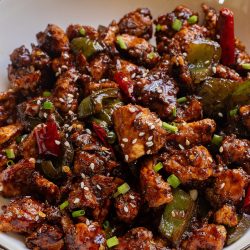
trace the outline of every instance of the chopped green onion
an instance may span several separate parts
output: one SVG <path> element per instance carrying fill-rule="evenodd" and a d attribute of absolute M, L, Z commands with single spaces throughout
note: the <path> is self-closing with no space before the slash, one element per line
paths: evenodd
<path fill-rule="evenodd" d="M 15 164 L 13 160 L 9 160 L 7 163 L 8 168 L 9 167 Z"/>
<path fill-rule="evenodd" d="M 115 198 L 121 194 L 125 194 L 126 193 L 130 190 L 130 186 L 126 183 L 123 183 L 122 185 L 117 188 L 117 192 L 114 194 L 114 198 Z"/>
<path fill-rule="evenodd" d="M 6 149 L 5 152 L 8 159 L 14 159 L 15 157 L 14 150 L 12 149 Z"/>
<path fill-rule="evenodd" d="M 53 108 L 53 103 L 49 101 L 45 101 L 43 104 L 43 109 L 50 110 Z"/>
<path fill-rule="evenodd" d="M 69 206 L 69 202 L 67 201 L 63 202 L 63 203 L 59 205 L 60 210 L 62 210 Z"/>
<path fill-rule="evenodd" d="M 246 70 L 250 70 L 250 63 L 243 63 L 245 64 L 241 64 L 242 68 Z"/>
<path fill-rule="evenodd" d="M 189 24 L 193 24 L 197 23 L 198 19 L 198 16 L 194 15 L 192 15 L 192 16 L 188 18 L 188 22 Z"/>
<path fill-rule="evenodd" d="M 229 115 L 232 117 L 236 116 L 238 112 L 238 108 L 234 108 L 236 109 L 233 109 L 229 111 Z"/>
<path fill-rule="evenodd" d="M 119 244 L 119 240 L 118 239 L 115 235 L 114 237 L 107 239 L 106 243 L 107 243 L 108 248 L 114 247 L 115 246 Z"/>
<path fill-rule="evenodd" d="M 157 32 L 158 31 L 161 31 L 162 30 L 162 26 L 159 24 L 157 24 L 155 28 Z"/>
<path fill-rule="evenodd" d="M 163 164 L 160 162 L 156 164 L 153 168 L 155 172 L 157 172 L 163 168 Z"/>
<path fill-rule="evenodd" d="M 147 54 L 147 58 L 151 60 L 155 58 L 156 56 L 157 58 L 157 54 L 154 52 L 149 52 L 151 53 Z"/>
<path fill-rule="evenodd" d="M 116 134 L 112 131 L 110 131 L 107 136 L 107 139 L 108 143 L 113 144 L 116 140 Z"/>
<path fill-rule="evenodd" d="M 119 45 L 121 49 L 125 49 L 126 51 L 127 47 L 127 46 L 122 37 L 123 36 L 118 36 L 116 40 Z"/>
<path fill-rule="evenodd" d="M 49 91 L 44 91 L 43 93 L 43 97 L 49 97 L 53 94 Z"/>
<path fill-rule="evenodd" d="M 175 133 L 178 132 L 178 128 L 175 126 L 169 124 L 165 122 L 163 122 L 162 125 L 163 128 L 171 132 L 171 133 Z"/>
<path fill-rule="evenodd" d="M 171 175 L 167 178 L 167 182 L 174 188 L 177 188 L 180 184 L 181 183 L 178 177 L 173 174 Z"/>
<path fill-rule="evenodd" d="M 73 212 L 72 213 L 72 217 L 74 218 L 79 217 L 85 215 L 85 210 L 78 210 Z"/>
<path fill-rule="evenodd" d="M 211 142 L 213 143 L 211 144 L 214 144 L 218 146 L 220 145 L 223 139 L 223 137 L 215 134 L 214 135 Z"/>
<path fill-rule="evenodd" d="M 187 97 L 180 97 L 182 98 L 178 98 L 177 101 L 179 104 L 182 103 L 186 102 L 187 101 Z"/>
<path fill-rule="evenodd" d="M 172 28 L 173 30 L 178 31 L 181 29 L 182 25 L 182 21 L 178 19 L 175 19 L 172 24 Z"/>
<path fill-rule="evenodd" d="M 86 32 L 84 28 L 82 26 L 79 31 L 79 34 L 83 36 L 87 35 L 86 34 Z"/>
<path fill-rule="evenodd" d="M 103 228 L 106 229 L 110 227 L 110 224 L 108 220 L 107 220 L 103 222 Z"/>
<path fill-rule="evenodd" d="M 172 114 L 175 118 L 177 115 L 177 110 L 175 106 L 172 111 Z"/>

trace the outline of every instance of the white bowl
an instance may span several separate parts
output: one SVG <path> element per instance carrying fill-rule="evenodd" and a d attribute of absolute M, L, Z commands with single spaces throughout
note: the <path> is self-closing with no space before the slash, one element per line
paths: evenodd
<path fill-rule="evenodd" d="M 35 36 L 39 31 L 44 30 L 48 23 L 54 23 L 64 28 L 73 23 L 77 23 L 95 26 L 96 28 L 99 24 L 108 25 L 112 19 L 119 20 L 124 14 L 138 7 L 148 7 L 151 11 L 154 17 L 172 10 L 179 4 L 184 4 L 195 10 L 201 10 L 200 5 L 204 2 L 218 9 L 222 6 L 217 2 L 223 2 L 223 0 L 216 1 L 214 0 L 203 1 L 197 0 L 132 0 L 78 0 L 20 0 L 0 0 L 0 28 L 1 32 L 0 41 L 0 90 L 4 90 L 8 87 L 7 72 L 6 68 L 9 63 L 9 54 L 17 47 L 23 44 L 29 47 L 31 42 L 35 42 Z M 225 0 L 223 5 L 232 9 L 235 14 L 235 28 L 236 34 L 243 42 L 250 50 L 250 30 L 249 26 L 250 4 L 250 0 Z M 0 236 L 0 245 L 10 250 L 21 250 L 26 249 L 22 237 L 15 234 L 2 234 Z M 239 250 L 245 248 L 250 242 L 250 229 L 241 239 L 225 249 L 229 250 Z M 0 206 L 6 202 L 4 199 L 0 198 Z"/>

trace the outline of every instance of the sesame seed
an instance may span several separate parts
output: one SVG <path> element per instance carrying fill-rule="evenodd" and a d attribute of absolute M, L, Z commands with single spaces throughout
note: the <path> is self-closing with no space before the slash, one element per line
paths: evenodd
<path fill-rule="evenodd" d="M 190 142 L 187 138 L 186 140 L 186 145 L 189 146 L 190 144 Z"/>
<path fill-rule="evenodd" d="M 39 216 L 38 214 L 35 218 L 36 222 L 37 221 L 39 220 Z"/>
<path fill-rule="evenodd" d="M 218 115 L 219 117 L 223 117 L 223 113 L 219 112 Z"/>
<path fill-rule="evenodd" d="M 134 140 L 133 138 L 132 144 L 135 144 L 137 141 L 136 137 Z"/>
<path fill-rule="evenodd" d="M 93 170 L 94 170 L 95 166 L 95 165 L 96 164 L 92 163 L 88 166 Z"/>
<path fill-rule="evenodd" d="M 219 149 L 219 152 L 222 153 L 223 152 L 223 148 L 222 145 Z"/>
<path fill-rule="evenodd" d="M 140 132 L 139 135 L 141 137 L 145 135 L 145 132 Z"/>
<path fill-rule="evenodd" d="M 69 109 L 69 113 L 68 111 L 69 115 L 74 115 L 74 112 L 70 110 Z"/>
<path fill-rule="evenodd" d="M 67 141 L 63 144 L 67 147 L 71 146 L 70 145 L 68 141 Z"/>
<path fill-rule="evenodd" d="M 81 173 L 81 177 L 84 178 L 86 177 L 84 173 Z"/>
<path fill-rule="evenodd" d="M 68 100 L 68 104 L 71 104 L 73 101 L 73 99 L 69 99 L 71 100 Z"/>
<path fill-rule="evenodd" d="M 150 127 L 151 130 L 155 129 L 155 127 L 156 126 L 152 125 Z"/>
<path fill-rule="evenodd" d="M 60 103 L 61 102 L 64 102 L 64 99 L 63 98 L 59 98 Z"/>
<path fill-rule="evenodd" d="M 48 117 L 47 113 L 45 113 L 43 114 L 44 118 L 47 118 Z"/>
<path fill-rule="evenodd" d="M 216 67 L 212 67 L 212 70 L 215 75 L 216 73 Z"/>
<path fill-rule="evenodd" d="M 151 150 L 147 150 L 146 154 L 151 154 Z"/>
<path fill-rule="evenodd" d="M 126 212 L 126 214 L 129 210 L 127 206 L 124 206 L 124 212 Z"/>
<path fill-rule="evenodd" d="M 125 161 L 128 161 L 129 157 L 128 155 L 125 155 Z"/>
<path fill-rule="evenodd" d="M 85 131 L 86 131 L 86 133 L 91 135 L 92 134 L 91 130 L 87 128 Z"/>
<path fill-rule="evenodd" d="M 175 217 L 175 211 L 173 209 L 171 213 L 172 217 Z"/>
<path fill-rule="evenodd" d="M 220 189 L 223 189 L 225 185 L 225 183 L 222 183 L 220 187 Z"/>
<path fill-rule="evenodd" d="M 89 191 L 89 188 L 86 186 L 85 185 L 83 189 L 87 191 Z"/>
<path fill-rule="evenodd" d="M 146 143 L 147 147 L 151 147 L 155 144 L 151 141 L 147 142 Z"/>
<path fill-rule="evenodd" d="M 136 198 L 132 195 L 129 195 L 130 199 L 134 199 Z"/>
<path fill-rule="evenodd" d="M 60 145 L 61 142 L 57 140 L 55 140 L 55 144 L 58 145 Z"/>
<path fill-rule="evenodd" d="M 148 136 L 148 141 L 152 141 L 153 137 L 154 136 L 150 136 L 149 138 Z"/>
<path fill-rule="evenodd" d="M 41 104 L 41 100 L 37 100 L 37 104 L 40 105 Z"/>
<path fill-rule="evenodd" d="M 121 144 L 122 149 L 125 145 L 123 144 Z"/>
<path fill-rule="evenodd" d="M 124 142 L 128 142 L 128 139 L 127 138 L 123 138 L 122 141 Z"/>
<path fill-rule="evenodd" d="M 130 106 L 129 109 L 130 112 L 133 113 L 138 110 L 137 109 L 137 108 L 133 106 Z"/>
<path fill-rule="evenodd" d="M 80 185 L 83 190 L 84 187 L 84 182 L 81 182 Z"/>
<path fill-rule="evenodd" d="M 226 73 L 226 69 L 224 68 L 220 68 L 221 72 Z"/>
<path fill-rule="evenodd" d="M 73 98 L 74 96 L 74 95 L 69 93 L 68 96 L 69 97 Z"/>
<path fill-rule="evenodd" d="M 74 202 L 72 203 L 76 204 L 80 202 L 80 199 L 79 198 L 75 198 Z"/>
<path fill-rule="evenodd" d="M 100 185 L 98 183 L 96 186 L 100 191 L 102 189 Z"/>
<path fill-rule="evenodd" d="M 184 146 L 180 144 L 178 145 L 181 150 L 182 150 L 186 149 L 183 147 Z"/>

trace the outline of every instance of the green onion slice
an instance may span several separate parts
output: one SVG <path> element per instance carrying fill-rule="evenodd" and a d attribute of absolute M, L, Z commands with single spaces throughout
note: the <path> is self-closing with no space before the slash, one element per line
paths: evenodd
<path fill-rule="evenodd" d="M 163 122 L 162 125 L 162 127 L 172 133 L 177 133 L 178 132 L 178 128 L 175 126 L 169 124 L 165 122 Z"/>
<path fill-rule="evenodd" d="M 85 215 L 85 210 L 79 210 L 72 212 L 72 216 L 73 218 L 80 217 L 84 215 Z"/>
<path fill-rule="evenodd" d="M 250 70 L 250 63 L 243 63 L 245 64 L 241 64 L 242 68 L 246 70 Z"/>
<path fill-rule="evenodd" d="M 126 193 L 130 190 L 130 186 L 126 183 L 123 183 L 122 185 L 117 188 L 117 192 L 114 194 L 114 198 L 115 198 L 121 194 L 125 194 Z"/>
<path fill-rule="evenodd" d="M 53 94 L 49 91 L 44 91 L 43 93 L 43 97 L 49 97 Z"/>
<path fill-rule="evenodd" d="M 8 168 L 9 167 L 15 164 L 13 160 L 9 160 L 7 163 Z"/>
<path fill-rule="evenodd" d="M 14 150 L 12 149 L 6 149 L 5 152 L 8 159 L 14 159 L 15 157 Z"/>
<path fill-rule="evenodd" d="M 234 108 L 236 109 L 233 109 L 229 111 L 229 115 L 232 117 L 236 116 L 238 112 L 238 108 Z"/>
<path fill-rule="evenodd" d="M 50 110 L 53 108 L 53 103 L 49 101 L 45 101 L 43 104 L 43 109 Z"/>
<path fill-rule="evenodd" d="M 163 168 L 163 164 L 160 162 L 158 162 L 153 168 L 155 172 L 157 172 Z"/>
<path fill-rule="evenodd" d="M 189 24 L 193 24 L 197 23 L 198 19 L 198 16 L 194 15 L 192 15 L 192 16 L 188 18 L 188 22 Z"/>
<path fill-rule="evenodd" d="M 103 222 L 103 228 L 106 229 L 110 227 L 110 224 L 108 220 L 107 220 Z"/>
<path fill-rule="evenodd" d="M 115 235 L 114 237 L 107 239 L 106 243 L 107 243 L 108 248 L 114 247 L 115 246 L 119 244 L 119 240 L 118 239 Z"/>
<path fill-rule="evenodd" d="M 123 36 L 118 36 L 116 39 L 116 41 L 119 45 L 121 49 L 125 49 L 126 51 L 127 47 L 127 46 L 122 37 Z"/>
<path fill-rule="evenodd" d="M 223 137 L 219 135 L 214 134 L 214 135 L 211 142 L 213 143 L 211 144 L 214 144 L 218 146 L 220 145 L 223 139 Z"/>
<path fill-rule="evenodd" d="M 178 19 L 175 19 L 172 24 L 172 28 L 173 30 L 178 31 L 181 29 L 182 25 L 182 21 Z"/>
<path fill-rule="evenodd" d="M 156 56 L 157 58 L 157 54 L 154 52 L 149 52 L 151 53 L 147 54 L 147 58 L 151 60 L 155 58 Z"/>
<path fill-rule="evenodd" d="M 83 36 L 87 35 L 86 34 L 86 31 L 82 26 L 79 31 L 79 34 Z"/>
<path fill-rule="evenodd" d="M 161 31 L 162 30 L 162 26 L 159 24 L 157 24 L 155 28 L 157 32 L 158 31 Z"/>
<path fill-rule="evenodd" d="M 64 201 L 63 203 L 59 205 L 60 210 L 62 210 L 69 206 L 69 202 L 68 201 Z"/>
<path fill-rule="evenodd" d="M 182 98 L 178 98 L 177 101 L 179 104 L 182 103 L 186 102 L 187 101 L 187 97 L 180 97 Z"/>
<path fill-rule="evenodd" d="M 167 178 L 167 182 L 174 188 L 177 188 L 180 184 L 181 183 L 178 177 L 173 174 L 171 175 Z"/>
<path fill-rule="evenodd" d="M 175 118 L 177 115 L 177 110 L 175 106 L 172 111 L 172 114 Z"/>

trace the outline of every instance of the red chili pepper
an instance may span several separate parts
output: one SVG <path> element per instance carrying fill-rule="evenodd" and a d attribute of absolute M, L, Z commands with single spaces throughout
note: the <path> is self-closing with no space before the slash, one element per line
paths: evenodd
<path fill-rule="evenodd" d="M 243 207 L 244 208 L 250 207 L 250 186 L 249 184 L 247 191 L 244 202 Z"/>
<path fill-rule="evenodd" d="M 94 121 L 92 124 L 93 129 L 98 137 L 103 143 L 105 146 L 109 145 L 106 140 L 107 137 L 107 133 L 105 129 L 96 123 Z"/>
<path fill-rule="evenodd" d="M 114 79 L 116 83 L 118 83 L 120 90 L 123 92 L 126 97 L 131 98 L 132 96 L 133 88 L 133 84 L 131 80 L 129 80 L 127 76 L 122 72 L 116 72 L 114 75 Z"/>
<path fill-rule="evenodd" d="M 221 61 L 223 65 L 229 66 L 235 63 L 235 44 L 234 23 L 234 16 L 233 12 L 229 9 L 225 8 L 221 8 L 218 23 L 218 32 L 220 36 L 220 43 L 222 51 L 221 57 Z"/>
<path fill-rule="evenodd" d="M 36 129 L 35 131 L 35 135 L 38 147 L 39 154 L 46 155 L 60 156 L 61 147 L 55 142 L 58 141 L 60 142 L 60 135 L 57 129 L 57 126 L 55 122 L 53 121 L 47 121 L 47 123 L 42 125 L 41 127 Z"/>

